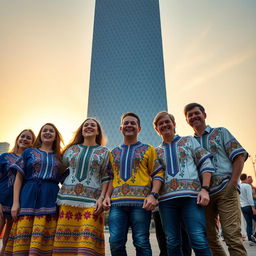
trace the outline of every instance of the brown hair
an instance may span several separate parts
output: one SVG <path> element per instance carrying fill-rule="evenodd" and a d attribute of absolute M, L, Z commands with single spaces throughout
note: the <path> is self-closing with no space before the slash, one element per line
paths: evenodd
<path fill-rule="evenodd" d="M 71 145 L 81 144 L 84 142 L 84 138 L 82 134 L 82 131 L 84 123 L 88 120 L 93 120 L 97 125 L 98 130 L 99 134 L 97 135 L 95 140 L 97 144 L 102 146 L 106 144 L 106 139 L 103 133 L 103 130 L 99 122 L 95 118 L 89 117 L 85 119 L 85 120 L 79 127 L 75 132 L 73 137 L 67 146 L 65 146 L 63 154 L 69 147 L 73 146 Z"/>
<path fill-rule="evenodd" d="M 205 113 L 205 110 L 203 106 L 197 103 L 189 103 L 191 104 L 187 104 L 184 108 L 184 113 L 186 117 L 187 112 L 191 110 L 196 107 L 198 107 L 202 113 Z"/>
<path fill-rule="evenodd" d="M 43 128 L 47 125 L 49 125 L 53 127 L 56 133 L 56 137 L 53 143 L 52 147 L 53 151 L 55 154 L 57 159 L 61 160 L 61 143 L 62 145 L 64 144 L 63 139 L 60 133 L 54 124 L 50 123 L 47 123 L 42 126 L 36 139 L 33 145 L 33 147 L 38 148 L 40 148 L 42 144 L 41 135 Z"/>
<path fill-rule="evenodd" d="M 137 119 L 138 126 L 141 127 L 140 124 L 140 119 L 138 115 L 132 112 L 128 112 L 123 114 L 122 114 L 121 119 L 121 123 L 122 123 L 123 119 L 128 116 L 131 116 Z"/>
<path fill-rule="evenodd" d="M 157 113 L 155 117 L 154 116 L 153 124 L 155 129 L 156 129 L 158 121 L 159 121 L 159 119 L 166 115 L 168 115 L 173 123 L 175 124 L 175 120 L 174 116 L 166 111 L 162 111 L 158 113 Z"/>
<path fill-rule="evenodd" d="M 32 135 L 32 143 L 34 143 L 36 137 L 35 136 L 34 132 L 30 129 L 26 129 L 22 130 L 16 138 L 15 140 L 15 144 L 12 150 L 8 152 L 12 153 L 16 153 L 17 154 L 19 149 L 18 144 L 18 140 L 21 134 L 26 131 L 30 132 Z"/>

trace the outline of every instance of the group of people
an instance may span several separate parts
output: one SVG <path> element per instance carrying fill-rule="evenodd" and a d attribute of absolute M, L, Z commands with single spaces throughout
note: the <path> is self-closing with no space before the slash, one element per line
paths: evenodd
<path fill-rule="evenodd" d="M 166 111 L 160 112 L 155 116 L 153 124 L 156 131 L 162 139 L 162 144 L 155 148 L 138 140 L 138 136 L 141 129 L 139 116 L 131 112 L 121 115 L 120 130 L 123 135 L 123 143 L 110 151 L 104 145 L 104 135 L 99 122 L 93 118 L 87 118 L 77 130 L 71 142 L 61 151 L 62 138 L 56 127 L 51 122 L 44 125 L 36 138 L 31 130 L 24 130 L 18 135 L 13 151 L 0 155 L 0 229 L 6 221 L 6 230 L 3 241 L 2 255 L 92 255 L 99 256 L 105 254 L 104 230 L 104 210 L 110 210 L 109 215 L 110 248 L 112 256 L 125 256 L 128 230 L 131 226 L 133 242 L 138 256 L 151 256 L 152 252 L 149 239 L 149 230 L 152 212 L 159 205 L 159 213 L 153 216 L 163 231 L 167 247 L 161 248 L 161 255 L 190 255 L 192 248 L 197 256 L 208 255 L 222 256 L 226 254 L 219 241 L 217 225 L 217 219 L 220 218 L 223 234 L 231 256 L 240 256 L 247 255 L 241 239 L 239 197 L 237 189 L 238 181 L 248 154 L 245 150 L 228 130 L 222 127 L 212 128 L 206 124 L 206 113 L 204 107 L 196 102 L 185 106 L 184 113 L 188 123 L 193 129 L 196 135 L 183 137 L 176 134 L 174 116 Z M 187 253 L 183 248 L 188 248 Z"/>

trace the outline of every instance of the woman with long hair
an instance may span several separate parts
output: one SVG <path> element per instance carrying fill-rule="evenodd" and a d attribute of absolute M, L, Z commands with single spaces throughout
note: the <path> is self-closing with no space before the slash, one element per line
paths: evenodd
<path fill-rule="evenodd" d="M 16 173 L 11 171 L 10 167 L 21 155 L 25 149 L 31 147 L 35 140 L 35 136 L 32 130 L 28 129 L 23 129 L 16 138 L 14 148 L 8 153 L 4 153 L 0 155 L 0 233 L 1 233 L 5 224 L 6 226 L 3 238 L 3 245 L 0 254 L 1 255 L 3 254 L 7 241 L 12 225 L 11 211 L 11 207 L 13 202 L 13 186 L 15 178 Z"/>
<path fill-rule="evenodd" d="M 12 165 L 11 169 L 17 170 L 17 173 L 14 185 L 14 191 L 13 204 L 11 212 L 14 222 L 5 251 L 5 255 L 52 255 L 52 248 L 55 232 L 57 220 L 57 212 L 56 199 L 59 188 L 58 184 L 60 179 L 61 169 L 61 146 L 62 138 L 56 127 L 49 122 L 42 126 L 33 146 L 35 148 L 30 148 L 25 150 L 20 158 Z"/>
<path fill-rule="evenodd" d="M 66 178 L 58 194 L 57 200 L 57 204 L 60 205 L 58 222 L 56 232 L 54 243 L 53 255 L 92 255 L 98 256 L 105 255 L 104 234 L 104 221 L 102 205 L 110 178 L 109 151 L 103 144 L 104 137 L 101 126 L 97 120 L 93 118 L 87 118 L 80 126 L 76 132 L 73 139 L 65 149 L 63 157 L 63 162 L 69 169 L 69 174 Z"/>

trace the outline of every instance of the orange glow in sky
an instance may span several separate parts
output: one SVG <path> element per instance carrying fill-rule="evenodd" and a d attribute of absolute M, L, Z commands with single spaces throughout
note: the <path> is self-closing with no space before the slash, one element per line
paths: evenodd
<path fill-rule="evenodd" d="M 0 133 L 0 141 L 6 141 L 12 144 L 17 134 L 24 128 L 31 128 L 37 133 L 42 125 L 47 122 L 53 122 L 61 132 L 66 142 L 71 138 L 73 133 L 86 117 L 91 55 L 94 10 L 95 0 L 89 0 L 44 0 L 40 1 L 28 0 L 0 1 L 0 29 L 1 33 L 0 56 L 0 84 L 1 88 L 0 99 L 1 104 L 0 113 L 1 118 Z M 177 133 L 181 135 L 192 134 L 192 129 L 186 124 L 183 112 L 184 105 L 191 102 L 198 102 L 204 105 L 208 114 L 207 123 L 214 127 L 219 126 L 227 127 L 248 151 L 253 157 L 256 153 L 256 116 L 254 112 L 256 108 L 256 32 L 256 1 L 252 0 L 239 1 L 235 0 L 214 0 L 180 1 L 160 0 L 160 7 L 166 82 L 169 111 L 174 114 L 177 122 Z M 244 169 L 246 173 L 253 175 L 251 159 L 249 158 Z"/>

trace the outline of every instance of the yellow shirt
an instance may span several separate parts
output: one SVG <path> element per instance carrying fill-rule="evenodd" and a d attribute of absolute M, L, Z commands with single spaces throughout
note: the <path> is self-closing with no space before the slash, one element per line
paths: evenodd
<path fill-rule="evenodd" d="M 146 144 L 142 144 L 140 141 L 135 144 L 129 145 L 122 145 L 112 150 L 110 156 L 110 161 L 112 166 L 113 176 L 113 191 L 111 199 L 112 201 L 112 205 L 141 206 L 145 198 L 151 191 L 152 183 L 152 179 L 158 179 L 164 182 L 164 172 L 163 168 L 158 160 L 156 152 L 153 146 Z"/>

